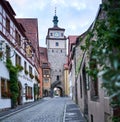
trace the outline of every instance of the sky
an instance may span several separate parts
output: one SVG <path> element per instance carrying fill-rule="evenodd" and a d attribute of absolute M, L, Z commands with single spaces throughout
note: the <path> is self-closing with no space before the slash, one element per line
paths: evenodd
<path fill-rule="evenodd" d="M 86 31 L 95 19 L 96 16 L 99 8 L 100 3 L 101 5 L 101 0 L 8 0 L 16 14 L 16 18 L 37 18 L 38 20 L 38 27 L 39 39 L 39 43 L 41 47 L 46 47 L 46 46 L 45 42 L 48 29 L 49 28 L 53 27 L 53 23 L 52 21 L 55 14 L 55 7 L 56 9 L 56 14 L 58 17 L 59 23 L 58 21 L 58 26 L 65 29 L 65 36 L 67 37 L 70 35 L 80 35 Z"/>

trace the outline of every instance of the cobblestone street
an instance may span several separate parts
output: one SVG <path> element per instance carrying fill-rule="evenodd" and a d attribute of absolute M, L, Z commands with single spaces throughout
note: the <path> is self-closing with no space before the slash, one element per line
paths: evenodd
<path fill-rule="evenodd" d="M 69 98 L 65 98 L 58 97 L 54 98 L 44 98 L 44 101 L 36 104 L 36 105 L 33 106 L 18 112 L 17 112 L 14 114 L 8 117 L 6 117 L 0 121 L 1 122 L 74 122 L 72 121 L 77 122 L 84 122 L 84 121 L 81 115 L 80 116 L 75 118 L 75 117 L 74 115 L 73 119 L 71 115 L 76 114 L 74 113 L 70 113 L 68 117 L 68 115 L 67 111 L 68 112 L 69 111 L 65 109 L 68 108 L 65 106 L 70 105 L 74 106 L 73 105 L 73 103 Z M 69 121 L 69 118 L 71 119 Z M 71 116 L 71 117 L 69 117 L 70 116 Z"/>

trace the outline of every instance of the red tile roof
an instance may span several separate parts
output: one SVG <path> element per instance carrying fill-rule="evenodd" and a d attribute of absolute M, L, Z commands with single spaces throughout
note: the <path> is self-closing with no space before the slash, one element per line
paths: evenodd
<path fill-rule="evenodd" d="M 18 23 L 22 24 L 25 29 L 25 33 L 27 36 L 27 37 L 31 42 L 33 48 L 35 52 L 35 65 L 37 65 L 38 67 L 39 63 L 39 47 L 38 32 L 38 22 L 37 18 L 18 18 L 16 19 Z"/>
<path fill-rule="evenodd" d="M 40 62 L 43 63 L 47 63 L 48 61 L 47 52 L 47 48 L 43 47 L 39 47 L 40 53 Z"/>
<path fill-rule="evenodd" d="M 72 45 L 76 44 L 76 39 L 80 36 L 74 35 L 75 36 L 70 35 L 69 37 L 68 35 L 68 56 L 70 53 L 70 51 L 72 47 Z"/>
<path fill-rule="evenodd" d="M 33 41 L 34 42 L 34 41 L 38 42 L 38 22 L 36 18 L 18 18 L 20 19 L 17 18 L 18 23 L 21 23 L 25 29 L 26 30 L 26 34 L 28 38 L 29 39 Z M 32 43 L 34 44 L 36 43 Z"/>
<path fill-rule="evenodd" d="M 69 42 L 71 44 L 75 44 L 76 42 L 76 40 L 78 36 L 77 35 L 71 36 L 72 35 L 68 36 Z"/>
<path fill-rule="evenodd" d="M 39 52 L 40 58 L 40 63 L 42 67 L 42 64 L 46 64 L 44 63 L 48 64 L 48 67 L 50 67 L 50 63 L 48 61 L 47 48 L 43 47 L 39 47 L 40 54 Z"/>

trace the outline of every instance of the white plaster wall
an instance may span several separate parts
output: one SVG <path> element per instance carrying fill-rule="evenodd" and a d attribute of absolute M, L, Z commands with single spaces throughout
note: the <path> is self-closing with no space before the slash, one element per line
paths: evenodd
<path fill-rule="evenodd" d="M 0 109 L 9 108 L 11 107 L 11 100 L 9 99 L 0 99 Z"/>
<path fill-rule="evenodd" d="M 5 65 L 6 64 L 1 61 L 0 62 L 0 77 L 2 77 L 6 79 L 9 79 L 9 73 Z"/>
<path fill-rule="evenodd" d="M 24 73 L 19 73 L 18 78 L 18 79 L 22 86 L 22 92 L 21 90 L 22 99 L 22 103 L 33 101 L 35 100 L 33 99 L 32 99 L 26 100 L 25 95 L 25 85 L 27 82 L 27 86 L 32 87 L 32 91 L 33 89 L 32 94 L 32 95 L 34 99 L 34 88 L 33 90 L 34 86 L 34 82 L 33 81 L 34 79 L 29 78 L 29 73 L 28 75 L 22 74 Z"/>
<path fill-rule="evenodd" d="M 67 48 L 65 47 L 66 45 L 66 40 L 49 40 L 49 48 Z M 60 43 L 59 44 L 59 46 L 56 46 L 56 42 Z"/>

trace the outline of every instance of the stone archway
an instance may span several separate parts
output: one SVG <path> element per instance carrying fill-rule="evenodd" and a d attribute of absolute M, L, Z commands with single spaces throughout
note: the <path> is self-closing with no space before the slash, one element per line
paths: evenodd
<path fill-rule="evenodd" d="M 51 84 L 51 89 L 50 94 L 52 98 L 54 95 L 54 88 L 57 88 L 59 90 L 60 94 L 59 96 L 62 96 L 60 97 L 64 96 L 64 92 L 62 84 L 62 82 L 58 80 L 56 81 L 55 82 Z"/>
<path fill-rule="evenodd" d="M 63 91 L 62 87 L 58 86 L 57 86 L 55 87 L 54 88 L 54 95 L 56 96 L 60 96 L 61 97 L 65 95 L 63 95 Z"/>
<path fill-rule="evenodd" d="M 21 105 L 22 103 L 22 86 L 20 82 L 18 82 L 18 87 L 19 91 L 17 101 L 18 105 Z"/>

